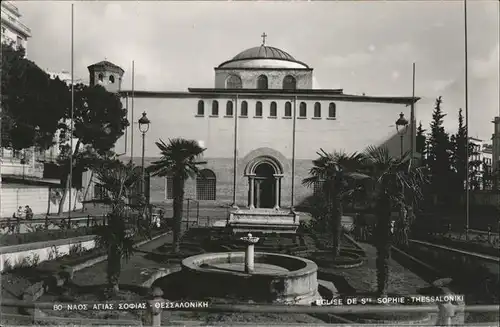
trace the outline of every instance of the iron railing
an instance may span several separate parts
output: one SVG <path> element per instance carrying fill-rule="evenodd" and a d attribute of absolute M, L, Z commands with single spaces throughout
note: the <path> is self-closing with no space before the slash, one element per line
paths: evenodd
<path fill-rule="evenodd" d="M 267 304 L 226 304 L 210 303 L 206 305 L 186 305 L 178 311 L 183 311 L 217 313 L 254 313 L 267 314 L 271 313 L 292 314 L 311 314 L 352 315 L 371 314 L 376 313 L 380 314 L 393 313 L 420 313 L 437 314 L 436 326 L 451 326 L 454 318 L 460 313 L 498 313 L 500 310 L 500 305 L 474 305 L 460 306 L 449 303 L 437 303 L 437 305 L 417 305 L 413 306 L 403 305 L 379 306 L 380 305 L 324 306 L 277 305 Z M 161 326 L 163 305 L 161 304 L 169 301 L 162 298 L 162 291 L 158 289 L 154 289 L 152 297 L 148 300 L 143 302 L 146 312 L 142 319 L 145 325 L 156 327 Z M 50 311 L 54 310 L 57 305 L 59 310 L 63 310 L 66 306 L 76 304 L 74 303 L 46 303 L 30 302 L 8 299 L 3 299 L 1 305 L 5 307 L 46 310 Z M 71 318 L 59 318 L 54 316 L 41 318 L 33 317 L 34 322 L 41 319 L 46 320 L 70 322 Z M 107 301 L 106 304 L 113 304 L 116 309 L 124 302 L 111 301 Z M 77 304 L 86 304 L 89 308 L 96 302 L 80 302 Z M 345 323 L 353 322 L 341 317 L 337 317 Z M 74 318 L 73 321 L 81 321 L 83 318 Z M 122 320 L 121 322 L 131 325 L 132 321 L 126 322 Z M 112 320 L 108 320 L 108 325 L 114 324 Z M 3 314 L 4 320 L 9 315 Z"/>
<path fill-rule="evenodd" d="M 43 218 L 26 219 L 16 218 L 8 218 L 0 220 L 0 229 L 4 231 L 7 234 L 21 234 L 44 230 L 64 230 L 82 227 L 92 227 L 101 224 L 106 224 L 107 215 L 93 215 L 62 217 L 51 217 L 47 215 Z"/>

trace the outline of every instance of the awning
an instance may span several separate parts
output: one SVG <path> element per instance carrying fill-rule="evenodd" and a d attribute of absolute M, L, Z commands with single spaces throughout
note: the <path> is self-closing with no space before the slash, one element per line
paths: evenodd
<path fill-rule="evenodd" d="M 1 175 L 2 180 L 2 184 L 18 184 L 31 185 L 48 186 L 52 186 L 61 187 L 61 181 L 57 179 L 40 178 L 29 176 L 10 175 L 6 174 Z"/>

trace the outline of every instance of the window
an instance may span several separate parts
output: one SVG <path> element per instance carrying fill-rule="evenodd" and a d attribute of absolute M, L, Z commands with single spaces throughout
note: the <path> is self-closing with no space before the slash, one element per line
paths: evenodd
<path fill-rule="evenodd" d="M 228 102 L 227 100 L 226 109 L 226 116 L 233 116 L 233 103 L 230 99 Z"/>
<path fill-rule="evenodd" d="M 171 176 L 167 176 L 165 179 L 165 199 L 169 200 L 172 199 L 173 199 L 173 177 Z"/>
<path fill-rule="evenodd" d="M 257 89 L 268 89 L 268 79 L 265 75 L 261 75 L 258 77 L 257 84 Z"/>
<path fill-rule="evenodd" d="M 216 177 L 213 171 L 208 169 L 204 169 L 200 171 L 200 176 L 197 177 L 196 182 L 196 186 L 197 200 L 205 200 L 216 201 Z"/>
<path fill-rule="evenodd" d="M 276 117 L 277 115 L 277 106 L 276 102 L 272 101 L 274 102 L 271 102 L 270 109 L 270 116 L 272 117 Z"/>
<path fill-rule="evenodd" d="M 112 75 L 110 75 L 109 77 L 109 81 L 112 85 L 115 81 L 115 77 Z"/>
<path fill-rule="evenodd" d="M 323 193 L 324 181 L 315 181 L 313 185 L 313 195 L 317 196 L 322 194 Z"/>
<path fill-rule="evenodd" d="M 285 112 L 284 116 L 287 117 L 291 117 L 292 115 L 292 109 L 291 102 L 286 102 L 285 105 Z"/>
<path fill-rule="evenodd" d="M 248 105 L 247 101 L 242 101 L 241 106 L 241 116 L 245 116 L 244 117 L 248 116 Z"/>
<path fill-rule="evenodd" d="M 6 28 L 4 27 L 1 28 L 2 34 L 5 34 L 6 32 Z"/>
<path fill-rule="evenodd" d="M 19 36 L 17 36 L 17 45 L 20 46 L 22 45 L 23 38 Z"/>
<path fill-rule="evenodd" d="M 329 110 L 328 117 L 331 118 L 335 118 L 336 116 L 336 104 L 332 102 L 332 103 L 329 104 Z"/>
<path fill-rule="evenodd" d="M 299 117 L 306 117 L 307 115 L 307 104 L 305 102 L 301 102 L 300 105 L 299 113 Z"/>
<path fill-rule="evenodd" d="M 314 117 L 316 118 L 320 118 L 321 116 L 321 104 L 318 102 L 316 102 L 314 106 Z"/>
<path fill-rule="evenodd" d="M 106 197 L 106 191 L 104 187 L 100 184 L 95 184 L 94 187 L 94 194 L 93 196 L 95 200 L 104 200 Z"/>
<path fill-rule="evenodd" d="M 212 115 L 214 116 L 218 116 L 219 114 L 219 104 L 217 100 L 213 100 L 212 103 Z"/>
<path fill-rule="evenodd" d="M 257 117 L 261 117 L 262 115 L 262 102 L 258 101 L 256 104 L 255 116 Z"/>
<path fill-rule="evenodd" d="M 203 100 L 199 100 L 198 103 L 197 115 L 202 115 L 203 117 L 204 113 L 204 102 Z"/>
<path fill-rule="evenodd" d="M 283 89 L 288 90 L 295 90 L 296 88 L 296 80 L 293 76 L 289 75 L 287 75 L 283 80 Z"/>
<path fill-rule="evenodd" d="M 228 77 L 226 81 L 226 88 L 229 89 L 241 89 L 242 87 L 242 81 L 240 77 L 236 75 L 232 75 Z"/>
<path fill-rule="evenodd" d="M 98 76 L 99 81 L 101 81 L 102 82 L 104 78 L 104 76 L 101 72 Z"/>

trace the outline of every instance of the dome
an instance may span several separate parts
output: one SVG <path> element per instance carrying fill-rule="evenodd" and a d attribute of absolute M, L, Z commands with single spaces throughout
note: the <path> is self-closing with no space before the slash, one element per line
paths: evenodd
<path fill-rule="evenodd" d="M 288 53 L 280 49 L 273 47 L 262 45 L 261 46 L 250 48 L 243 51 L 238 54 L 231 59 L 219 65 L 219 68 L 281 68 L 300 69 L 309 68 L 307 65 L 297 60 Z"/>
<path fill-rule="evenodd" d="M 243 51 L 234 57 L 232 61 L 236 60 L 251 59 L 274 59 L 296 61 L 291 55 L 284 51 L 280 49 L 263 45 L 258 47 L 254 47 Z"/>

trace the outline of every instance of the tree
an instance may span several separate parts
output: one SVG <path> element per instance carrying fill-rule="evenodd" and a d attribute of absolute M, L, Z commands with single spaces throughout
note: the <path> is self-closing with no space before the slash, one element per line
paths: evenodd
<path fill-rule="evenodd" d="M 448 191 L 451 168 L 451 146 L 448 133 L 445 130 L 443 126 L 443 118 L 446 116 L 441 109 L 442 102 L 442 98 L 438 97 L 434 108 L 431 125 L 430 124 L 431 130 L 428 139 L 427 165 L 429 169 L 431 180 L 432 192 L 439 200 L 449 202 Z"/>
<path fill-rule="evenodd" d="M 184 192 L 185 182 L 189 177 L 193 178 L 199 175 L 199 171 L 198 166 L 207 162 L 197 161 L 206 149 L 199 146 L 198 142 L 193 140 L 187 140 L 180 138 L 169 140 L 168 145 L 161 139 L 156 144 L 161 154 L 161 159 L 154 162 L 146 169 L 153 176 L 158 176 L 162 177 L 171 176 L 173 181 L 173 218 L 174 222 L 173 235 L 173 249 L 174 253 L 180 253 L 180 241 L 183 210 Z"/>
<path fill-rule="evenodd" d="M 452 163 L 453 169 L 455 173 L 455 180 L 454 187 L 451 188 L 460 197 L 463 192 L 467 176 L 466 171 L 467 173 L 467 127 L 464 123 L 464 118 L 462 113 L 462 109 L 459 109 L 458 126 L 457 133 L 451 137 L 452 149 Z"/>
<path fill-rule="evenodd" d="M 341 152 L 328 153 L 321 149 L 317 153 L 319 157 L 313 161 L 313 166 L 309 172 L 309 176 L 302 181 L 303 184 L 310 187 L 318 183 L 322 183 L 322 199 L 326 202 L 324 206 L 324 217 L 331 222 L 332 243 L 333 245 L 332 252 L 334 261 L 339 256 L 341 235 L 342 230 L 341 219 L 343 214 L 342 197 L 348 190 L 349 181 L 352 180 L 352 175 L 360 169 L 362 164 L 362 157 L 359 153 L 348 154 Z"/>
<path fill-rule="evenodd" d="M 420 121 L 418 128 L 417 127 L 416 142 L 416 152 L 421 154 L 421 162 L 424 166 L 426 162 L 425 158 L 427 154 L 426 151 L 426 136 L 425 134 L 426 130 L 422 128 L 422 124 Z"/>
<path fill-rule="evenodd" d="M 66 155 L 61 156 L 60 162 L 64 172 L 65 177 L 62 182 L 65 186 L 59 209 L 59 214 L 63 213 L 66 195 L 70 187 L 70 180 L 69 176 L 70 170 L 70 156 L 73 156 L 73 165 L 77 165 L 78 156 L 81 146 L 91 146 L 97 154 L 104 154 L 111 150 L 116 142 L 124 133 L 125 128 L 129 125 L 127 118 L 127 111 L 123 107 L 118 95 L 109 92 L 103 87 L 99 85 L 89 87 L 82 84 L 77 84 L 74 91 L 73 134 L 73 138 L 77 139 L 74 150 L 68 149 L 65 151 Z M 69 136 L 71 132 L 70 126 L 71 112 L 67 111 L 65 117 L 68 123 L 62 126 L 62 132 Z M 69 148 L 68 144 L 65 148 Z"/>
<path fill-rule="evenodd" d="M 99 166 L 95 167 L 95 172 L 101 185 L 108 194 L 110 201 L 111 209 L 107 216 L 108 220 L 107 224 L 96 228 L 96 242 L 98 247 L 106 249 L 108 257 L 107 262 L 107 277 L 109 290 L 116 293 L 119 289 L 119 281 L 122 259 L 128 260 L 134 252 L 134 236 L 139 235 L 151 238 L 150 220 L 148 217 L 145 202 L 142 196 L 137 199 L 140 204 L 135 211 L 128 204 L 138 195 L 132 190 L 136 184 L 141 182 L 141 175 L 132 163 L 125 165 L 117 160 L 103 160 Z"/>
<path fill-rule="evenodd" d="M 394 158 L 390 156 L 389 151 L 386 147 L 376 147 L 370 146 L 363 154 L 364 158 L 365 170 L 364 175 L 356 174 L 356 177 L 368 180 L 371 184 L 370 191 L 370 196 L 374 199 L 377 218 L 377 222 L 375 230 L 375 244 L 377 251 L 376 265 L 377 269 L 377 286 L 379 295 L 386 296 L 389 279 L 388 263 L 391 253 L 393 230 L 394 227 L 391 221 L 391 214 L 394 209 L 400 208 L 406 205 L 413 205 L 423 198 L 422 187 L 427 181 L 424 167 L 415 167 L 412 162 L 411 153 L 407 152 L 403 157 Z"/>
<path fill-rule="evenodd" d="M 24 58 L 25 53 L 23 48 L 15 49 L 12 44 L 3 44 L 2 48 L 1 97 L 1 121 L 2 139 L 1 146 L 18 150 L 36 146 L 45 150 L 53 144 L 54 136 L 59 127 L 60 121 L 63 117 L 70 103 L 69 93 L 66 84 L 58 79 L 52 79 L 32 61 Z"/>

